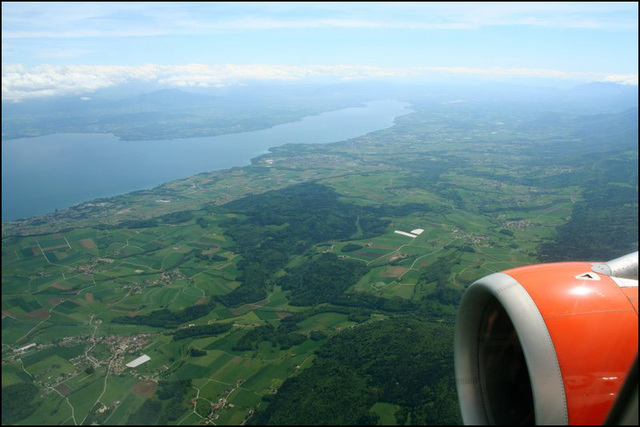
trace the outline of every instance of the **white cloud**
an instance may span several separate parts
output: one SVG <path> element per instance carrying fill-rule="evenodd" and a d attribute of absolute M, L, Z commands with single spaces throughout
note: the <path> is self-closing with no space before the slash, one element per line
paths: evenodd
<path fill-rule="evenodd" d="M 300 81 L 306 79 L 328 79 L 351 80 L 380 79 L 411 79 L 415 80 L 446 76 L 469 76 L 499 78 L 528 77 L 590 81 L 605 81 L 626 84 L 638 84 L 637 74 L 574 73 L 556 70 L 518 68 L 426 67 L 388 68 L 369 66 L 339 65 L 335 66 L 318 65 L 308 66 L 268 65 L 255 64 L 251 65 L 206 65 L 200 64 L 178 65 L 110 66 L 69 65 L 65 66 L 43 65 L 31 67 L 7 64 L 2 66 L 2 99 L 12 101 L 41 97 L 79 95 L 85 95 L 100 89 L 112 87 L 131 82 L 150 82 L 171 87 L 219 87 L 251 80 Z"/>
<path fill-rule="evenodd" d="M 603 77 L 602 81 L 621 84 L 626 85 L 638 85 L 638 75 L 636 74 L 629 75 L 625 74 L 610 74 Z"/>
<path fill-rule="evenodd" d="M 287 5 L 270 3 L 178 2 L 147 3 L 143 2 L 55 2 L 51 3 L 5 2 L 2 15 L 2 39 L 114 37 L 212 34 L 226 31 L 328 28 L 344 28 L 361 29 L 376 28 L 399 29 L 467 29 L 497 26 L 519 26 L 561 28 L 575 28 L 637 31 L 637 2 L 433 2 L 293 3 Z"/>
<path fill-rule="evenodd" d="M 87 49 L 83 50 L 79 49 L 47 49 L 45 50 L 39 50 L 37 54 L 39 58 L 50 59 L 70 59 L 79 57 L 87 54 L 95 52 Z"/>

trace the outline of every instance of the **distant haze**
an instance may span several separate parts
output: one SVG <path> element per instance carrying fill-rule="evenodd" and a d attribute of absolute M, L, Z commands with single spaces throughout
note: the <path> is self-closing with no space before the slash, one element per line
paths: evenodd
<path fill-rule="evenodd" d="M 599 73 L 569 72 L 539 69 L 505 68 L 433 67 L 387 68 L 364 66 L 303 66 L 249 65 L 204 65 L 192 64 L 181 66 L 149 65 L 139 66 L 37 66 L 29 68 L 15 65 L 3 65 L 3 100 L 16 101 L 32 98 L 86 94 L 101 89 L 110 88 L 131 83 L 149 83 L 164 87 L 193 88 L 218 88 L 250 81 L 340 81 L 383 80 L 433 83 L 465 78 L 467 82 L 480 79 L 505 80 L 523 78 L 548 80 L 587 81 L 599 81 L 626 84 L 637 84 L 637 75 L 611 75 Z"/>
<path fill-rule="evenodd" d="M 530 79 L 578 83 L 599 81 L 637 85 L 638 49 L 638 4 L 633 2 L 463 3 L 411 2 L 338 3 L 111 2 L 35 3 L 5 2 L 2 8 L 2 99 L 16 101 L 31 98 L 74 95 L 87 97 L 95 90 L 133 83 L 151 83 L 165 87 L 217 87 L 243 84 L 249 81 L 347 81 L 377 79 L 437 82 L 464 79 L 499 81 Z"/>

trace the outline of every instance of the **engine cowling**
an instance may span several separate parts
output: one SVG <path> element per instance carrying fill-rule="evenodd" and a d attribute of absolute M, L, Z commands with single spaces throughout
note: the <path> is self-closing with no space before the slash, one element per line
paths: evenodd
<path fill-rule="evenodd" d="M 455 336 L 455 368 L 458 393 L 464 424 L 599 424 L 603 423 L 637 355 L 638 343 L 638 306 L 637 251 L 635 257 L 635 273 L 627 267 L 623 278 L 613 276 L 621 262 L 598 263 L 576 262 L 543 264 L 513 269 L 487 276 L 475 282 L 467 289 L 460 304 Z"/>

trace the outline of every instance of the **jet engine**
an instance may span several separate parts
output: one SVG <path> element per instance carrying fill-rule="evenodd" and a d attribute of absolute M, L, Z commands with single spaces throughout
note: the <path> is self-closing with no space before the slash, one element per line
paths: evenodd
<path fill-rule="evenodd" d="M 463 420 L 467 424 L 603 424 L 637 356 L 638 346 L 638 252 L 604 263 L 570 262 L 543 264 L 512 269 L 490 275 L 476 281 L 466 290 L 460 305 L 455 334 L 455 370 L 458 394 Z"/>

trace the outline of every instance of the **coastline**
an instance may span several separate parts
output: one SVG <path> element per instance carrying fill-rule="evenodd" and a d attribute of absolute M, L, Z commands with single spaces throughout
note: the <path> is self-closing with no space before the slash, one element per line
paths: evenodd
<path fill-rule="evenodd" d="M 44 220 L 58 217 L 67 211 L 84 207 L 91 204 L 103 203 L 107 200 L 124 196 L 141 191 L 149 191 L 176 181 L 186 180 L 204 173 L 221 172 L 252 165 L 256 159 L 266 154 L 270 153 L 270 149 L 289 144 L 328 144 L 362 136 L 372 132 L 393 127 L 396 118 L 412 112 L 408 103 L 393 100 L 373 101 L 366 103 L 365 107 L 351 108 L 309 116 L 297 121 L 262 130 L 221 136 L 230 139 L 238 138 L 249 135 L 261 139 L 262 146 L 245 148 L 241 155 L 245 157 L 239 161 L 237 156 L 224 166 L 187 174 L 182 176 L 163 180 L 158 180 L 154 183 L 144 186 L 137 186 L 126 191 L 115 191 L 82 198 L 66 205 L 31 215 L 2 219 L 3 229 L 12 224 L 29 222 L 40 219 Z M 320 132 L 313 127 L 328 128 L 326 121 L 313 122 L 313 118 L 326 117 L 337 119 L 333 116 L 350 113 L 364 113 L 366 109 L 378 106 L 386 102 L 394 105 L 396 109 L 391 111 L 387 114 L 388 126 L 381 126 L 378 121 L 369 125 L 364 132 L 360 129 L 355 129 L 356 133 L 340 139 L 327 134 L 325 141 L 301 141 L 299 136 L 288 139 L 278 138 L 282 132 L 277 132 L 271 143 L 260 138 L 263 133 L 275 130 L 279 131 L 285 126 L 295 126 L 299 129 L 293 129 L 299 134 L 310 133 L 316 138 Z M 164 143 L 178 145 L 185 141 L 189 142 L 193 141 L 201 143 L 205 140 L 209 145 L 212 138 L 190 138 L 181 140 L 145 141 L 135 141 L 130 143 L 139 147 L 144 145 Z M 128 148 L 121 140 L 119 144 L 112 141 L 117 137 L 112 135 L 96 134 L 112 144 L 119 145 L 123 148 Z M 5 176 L 4 162 L 9 160 L 3 157 L 3 182 L 6 183 Z M 350 117 L 341 117 L 343 122 L 348 121 Z M 192 150 L 195 155 L 202 153 L 197 150 Z M 5 200 L 5 193 L 3 184 L 3 205 Z M 70 134 L 56 134 L 66 136 Z M 183 152 L 188 149 L 182 148 Z M 281 143 L 272 143 L 276 141 Z"/>

